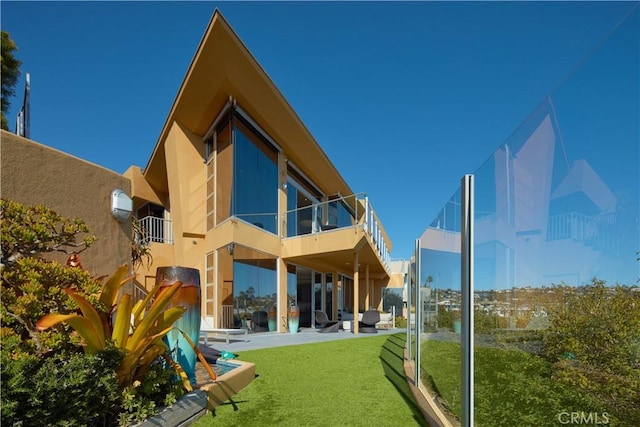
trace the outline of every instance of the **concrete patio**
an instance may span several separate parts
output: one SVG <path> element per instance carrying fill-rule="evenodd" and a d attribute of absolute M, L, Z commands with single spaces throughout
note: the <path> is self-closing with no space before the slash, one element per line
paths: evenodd
<path fill-rule="evenodd" d="M 225 341 L 225 337 L 219 336 L 213 338 L 210 336 L 208 345 L 221 351 L 227 351 L 238 354 L 243 351 L 274 347 L 304 344 L 337 340 L 342 339 L 354 339 L 374 336 L 377 334 L 363 333 L 356 335 L 349 331 L 340 330 L 339 332 L 329 333 L 319 333 L 319 330 L 312 328 L 303 328 L 297 333 L 280 333 L 274 332 L 252 333 L 248 334 L 248 342 L 244 342 L 244 336 L 236 339 L 232 337 L 228 345 Z M 378 334 L 390 334 L 401 332 L 405 330 L 404 328 L 397 328 L 395 329 L 379 329 Z"/>

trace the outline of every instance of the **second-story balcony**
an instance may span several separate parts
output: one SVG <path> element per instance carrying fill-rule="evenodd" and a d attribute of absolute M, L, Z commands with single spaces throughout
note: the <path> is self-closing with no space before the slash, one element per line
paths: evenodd
<path fill-rule="evenodd" d="M 319 237 L 328 236 L 332 233 L 350 229 L 360 230 L 366 235 L 370 245 L 378 257 L 385 270 L 389 271 L 390 257 L 386 237 L 381 224 L 367 196 L 363 193 L 335 198 L 331 200 L 313 204 L 288 211 L 282 217 L 283 238 L 311 236 Z"/>
<path fill-rule="evenodd" d="M 147 245 L 152 242 L 173 245 L 173 235 L 172 224 L 170 220 L 151 216 L 147 216 L 139 220 L 140 226 L 140 231 L 137 237 L 141 243 Z"/>

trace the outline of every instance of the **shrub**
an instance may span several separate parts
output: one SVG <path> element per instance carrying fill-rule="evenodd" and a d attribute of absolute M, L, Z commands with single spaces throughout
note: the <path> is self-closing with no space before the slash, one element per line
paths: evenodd
<path fill-rule="evenodd" d="M 28 354 L 13 359 L 3 347 L 2 353 L 2 377 L 3 381 L 2 404 L 2 423 L 8 425 L 39 426 L 45 425 L 60 426 L 88 425 L 102 423 L 110 412 L 116 411 L 120 394 L 114 370 L 122 356 L 119 351 L 110 350 L 93 355 L 88 355 L 82 352 L 62 352 L 52 353 L 44 357 Z"/>
<path fill-rule="evenodd" d="M 454 320 L 460 320 L 460 312 L 458 311 L 448 310 L 444 309 L 440 309 L 437 316 L 438 322 L 438 328 L 445 329 L 454 330 Z"/>
<path fill-rule="evenodd" d="M 130 295 L 117 302 L 118 289 L 128 278 L 128 266 L 122 266 L 114 276 L 104 284 L 84 270 L 40 258 L 44 253 L 58 251 L 74 254 L 89 247 L 96 239 L 81 219 L 65 219 L 46 207 L 29 207 L 7 200 L 0 200 L 2 283 L 0 345 L 2 388 L 2 424 L 27 426 L 56 425 L 127 424 L 140 421 L 155 412 L 156 407 L 172 404 L 184 391 L 173 370 L 165 364 L 162 355 L 166 347 L 160 341 L 175 316 L 162 310 L 156 302 L 147 301 L 133 307 Z M 39 320 L 52 317 L 65 320 L 79 328 L 85 335 L 64 324 L 45 330 L 35 327 Z M 113 325 L 111 315 L 116 303 L 127 306 L 128 313 L 122 313 L 119 325 Z M 135 338 L 128 335 L 131 312 L 135 316 L 134 329 L 140 332 Z M 117 329 L 117 338 L 104 332 Z M 91 325 L 81 316 L 80 312 L 89 315 Z M 153 313 L 146 311 L 147 306 L 156 308 Z M 86 327 L 92 327 L 94 333 L 88 335 Z M 138 263 L 147 256 L 141 251 Z M 88 237 L 78 239 L 82 233 Z"/>
<path fill-rule="evenodd" d="M 635 426 L 640 425 L 640 411 L 637 407 L 640 397 L 640 293 L 631 288 L 622 286 L 606 287 L 604 282 L 594 278 L 591 285 L 563 292 L 563 302 L 550 310 L 550 328 L 543 333 L 544 354 L 547 359 L 554 363 L 553 377 L 559 382 L 575 389 L 585 391 L 605 404 L 609 412 L 623 425 Z"/>
<path fill-rule="evenodd" d="M 76 268 L 69 268 L 57 262 L 52 262 L 36 258 L 21 258 L 12 265 L 4 269 L 2 273 L 2 297 L 0 307 L 0 316 L 3 326 L 7 327 L 22 340 L 21 344 L 24 351 L 38 353 L 63 347 L 70 342 L 70 331 L 63 329 L 41 333 L 36 332 L 35 323 L 44 315 L 52 312 L 67 313 L 77 310 L 78 306 L 62 289 L 69 288 L 75 289 L 88 300 L 97 303 L 97 295 L 100 289 L 100 281 L 93 279 L 87 271 Z"/>
<path fill-rule="evenodd" d="M 474 312 L 474 329 L 476 333 L 489 333 L 500 327 L 499 326 L 500 317 L 497 314 L 487 313 L 481 310 L 476 309 Z"/>
<path fill-rule="evenodd" d="M 630 368 L 640 366 L 639 350 L 640 342 L 640 293 L 624 286 L 606 287 L 604 282 L 594 278 L 591 285 L 576 289 L 572 292 L 565 292 L 563 303 L 549 309 L 550 325 L 543 338 L 546 356 L 553 362 L 562 358 L 564 354 L 571 353 L 581 362 L 599 370 L 613 373 L 628 372 Z"/>
<path fill-rule="evenodd" d="M 0 262 L 4 265 L 11 265 L 22 257 L 31 257 L 50 252 L 78 253 L 92 245 L 97 239 L 90 231 L 87 225 L 81 219 L 66 219 L 45 206 L 34 206 L 28 207 L 16 202 L 5 199 L 0 199 L 0 230 L 2 237 L 0 242 L 1 256 Z M 78 241 L 81 234 L 87 235 L 80 242 Z"/>

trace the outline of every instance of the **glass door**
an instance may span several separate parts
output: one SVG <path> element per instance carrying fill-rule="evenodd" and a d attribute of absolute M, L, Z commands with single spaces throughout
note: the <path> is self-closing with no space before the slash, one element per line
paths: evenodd
<path fill-rule="evenodd" d="M 297 266 L 296 270 L 297 302 L 300 312 L 299 327 L 312 327 L 312 316 L 313 300 L 312 284 L 313 274 L 311 270 Z"/>

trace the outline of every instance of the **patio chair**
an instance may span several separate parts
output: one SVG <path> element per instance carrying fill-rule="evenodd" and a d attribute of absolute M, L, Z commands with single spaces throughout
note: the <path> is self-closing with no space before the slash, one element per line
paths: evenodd
<path fill-rule="evenodd" d="M 257 311 L 252 314 L 251 320 L 252 328 L 251 327 L 252 332 L 269 332 L 268 323 L 268 313 L 264 311 Z"/>
<path fill-rule="evenodd" d="M 368 310 L 363 314 L 362 318 L 359 322 L 359 333 L 378 333 L 375 324 L 380 321 L 380 313 L 376 310 Z"/>
<path fill-rule="evenodd" d="M 327 314 L 323 311 L 319 310 L 315 310 L 315 322 L 320 328 L 319 332 L 321 333 L 334 332 L 339 332 L 340 323 L 336 321 L 329 321 Z"/>

